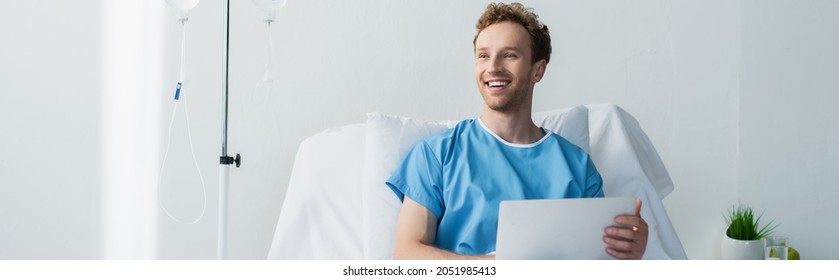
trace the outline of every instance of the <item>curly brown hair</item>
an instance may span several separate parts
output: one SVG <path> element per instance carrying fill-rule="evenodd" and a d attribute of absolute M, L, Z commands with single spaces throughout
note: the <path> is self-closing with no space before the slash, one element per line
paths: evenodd
<path fill-rule="evenodd" d="M 510 4 L 498 3 L 490 3 L 476 24 L 477 32 L 473 41 L 473 48 L 478 36 L 483 29 L 493 24 L 507 21 L 511 21 L 520 24 L 526 29 L 529 34 L 531 39 L 532 58 L 532 64 L 542 59 L 549 63 L 551 51 L 551 41 L 548 27 L 538 20 L 538 15 L 534 14 L 533 9 L 524 7 L 522 4 L 514 2 Z"/>

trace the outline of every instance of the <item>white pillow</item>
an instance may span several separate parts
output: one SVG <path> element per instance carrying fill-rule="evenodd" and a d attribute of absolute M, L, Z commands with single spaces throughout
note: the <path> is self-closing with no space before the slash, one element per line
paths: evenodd
<path fill-rule="evenodd" d="M 400 163 L 411 147 L 423 138 L 456 125 L 457 121 L 425 121 L 377 113 L 368 113 L 368 118 L 366 123 L 365 160 L 362 182 L 362 191 L 363 249 L 365 259 L 391 259 L 393 254 L 396 222 L 401 203 L 398 197 L 386 186 L 385 182 Z M 572 108 L 543 112 L 533 114 L 534 123 L 560 135 L 589 152 L 588 109 L 584 106 L 577 106 Z"/>
<path fill-rule="evenodd" d="M 532 117 L 535 124 L 558 134 L 583 149 L 586 153 L 590 153 L 589 128 L 589 111 L 587 107 L 581 105 L 575 107 L 534 113 Z"/>
<path fill-rule="evenodd" d="M 412 146 L 425 137 L 449 128 L 455 125 L 456 121 L 443 121 L 439 122 L 415 120 L 404 117 L 387 115 L 374 112 L 367 114 L 365 153 L 365 157 L 362 181 L 362 220 L 364 224 L 362 231 L 364 259 L 391 259 L 393 254 L 396 221 L 401 204 L 399 198 L 384 183 L 401 162 L 407 152 Z"/>

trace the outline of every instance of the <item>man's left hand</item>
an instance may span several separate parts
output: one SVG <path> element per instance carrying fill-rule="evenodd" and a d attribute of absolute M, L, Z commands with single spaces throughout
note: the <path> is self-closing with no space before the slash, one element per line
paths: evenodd
<path fill-rule="evenodd" d="M 639 198 L 636 202 L 636 211 L 635 215 L 623 215 L 615 217 L 616 226 L 606 227 L 603 239 L 607 246 L 606 252 L 617 259 L 641 259 L 644 254 L 646 248 L 648 237 L 648 225 L 642 217 L 641 219 L 640 211 L 642 203 Z"/>

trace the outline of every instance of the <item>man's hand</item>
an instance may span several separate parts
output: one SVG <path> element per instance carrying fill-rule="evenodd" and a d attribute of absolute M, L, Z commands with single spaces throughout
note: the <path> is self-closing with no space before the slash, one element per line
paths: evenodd
<path fill-rule="evenodd" d="M 618 259 L 634 259 L 638 260 L 642 258 L 646 248 L 648 237 L 648 225 L 642 217 L 641 219 L 640 211 L 642 203 L 639 198 L 636 202 L 636 211 L 635 215 L 623 215 L 615 217 L 616 226 L 606 227 L 603 241 L 608 245 L 606 251 L 608 254 Z"/>

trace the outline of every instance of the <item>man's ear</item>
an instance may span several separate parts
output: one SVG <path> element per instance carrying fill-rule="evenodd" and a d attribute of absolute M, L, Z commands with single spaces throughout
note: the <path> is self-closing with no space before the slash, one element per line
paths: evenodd
<path fill-rule="evenodd" d="M 537 83 L 541 80 L 544 75 L 545 71 L 546 71 L 547 63 L 545 59 L 543 59 L 538 61 L 533 64 L 533 73 L 532 80 L 531 80 L 533 84 Z"/>

